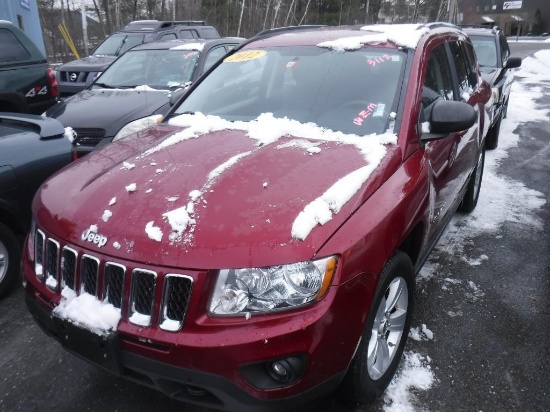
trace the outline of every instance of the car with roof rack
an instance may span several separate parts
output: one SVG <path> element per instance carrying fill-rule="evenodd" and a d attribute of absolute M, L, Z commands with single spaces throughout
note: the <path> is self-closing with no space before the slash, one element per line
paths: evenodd
<path fill-rule="evenodd" d="M 67 97 L 85 89 L 117 58 L 136 45 L 162 40 L 165 41 L 177 39 L 215 39 L 221 37 L 215 27 L 207 25 L 205 21 L 175 21 L 137 20 L 129 23 L 121 30 L 108 36 L 89 56 L 60 65 L 56 69 L 56 77 L 61 97 Z"/>
<path fill-rule="evenodd" d="M 354 407 L 380 397 L 397 370 L 409 332 L 414 305 L 415 278 L 456 210 L 472 212 L 479 198 L 484 166 L 484 133 L 491 108 L 490 87 L 481 79 L 471 41 L 460 29 L 445 24 L 349 27 L 289 28 L 265 32 L 237 47 L 194 84 L 159 125 L 121 139 L 87 156 L 43 184 L 32 205 L 37 228 L 28 238 L 23 254 L 27 305 L 38 325 L 71 352 L 115 374 L 156 389 L 175 399 L 218 409 L 238 411 L 278 410 L 295 408 L 336 389 Z"/>
<path fill-rule="evenodd" d="M 4 295 L 13 283 L 20 275 L 21 251 L 23 238 L 31 228 L 31 205 L 34 194 L 41 184 L 52 174 L 71 162 L 71 136 L 67 136 L 64 128 L 58 120 L 44 118 L 40 116 L 27 114 L 0 112 L 0 296 Z"/>
<path fill-rule="evenodd" d="M 497 25 L 491 28 L 484 26 L 460 26 L 463 31 L 468 34 L 473 44 L 480 67 L 482 78 L 491 85 L 493 100 L 493 111 L 492 120 L 486 140 L 486 148 L 490 150 L 497 148 L 502 119 L 506 118 L 510 97 L 510 93 L 515 69 L 521 67 L 521 58 L 511 56 L 509 47 L 503 31 Z"/>
<path fill-rule="evenodd" d="M 89 86 L 85 90 L 65 99 L 45 112 L 45 116 L 56 118 L 66 126 L 72 128 L 76 134 L 74 152 L 76 157 L 80 157 L 111 142 L 161 122 L 164 116 L 168 113 L 179 96 L 218 60 L 243 41 L 243 38 L 226 37 L 217 39 L 183 39 L 151 42 L 136 46 L 117 59 Z"/>

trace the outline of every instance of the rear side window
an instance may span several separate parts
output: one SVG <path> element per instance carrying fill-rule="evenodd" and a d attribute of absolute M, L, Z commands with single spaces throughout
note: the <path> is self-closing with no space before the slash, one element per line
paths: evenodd
<path fill-rule="evenodd" d="M 200 37 L 204 39 L 215 39 L 220 37 L 217 31 L 213 28 L 205 27 L 206 28 L 201 28 L 199 29 L 200 33 Z"/>
<path fill-rule="evenodd" d="M 29 60 L 31 56 L 15 35 L 9 30 L 5 29 L 0 29 L 0 62 L 22 61 Z"/>
<path fill-rule="evenodd" d="M 450 67 L 444 45 L 442 44 L 435 48 L 430 55 L 427 68 L 422 97 L 422 104 L 424 109 L 428 108 L 437 100 L 441 98 L 447 100 L 453 100 L 453 86 Z"/>
<path fill-rule="evenodd" d="M 468 100 L 470 96 L 466 97 L 464 94 L 469 94 L 473 91 L 468 78 L 468 67 L 466 57 L 464 54 L 463 50 L 460 46 L 459 42 L 453 41 L 454 42 L 449 42 L 452 58 L 454 62 L 456 70 L 458 84 L 460 95 L 464 100 Z"/>
<path fill-rule="evenodd" d="M 180 30 L 179 33 L 179 38 L 188 39 L 186 38 L 191 39 L 196 38 L 198 37 L 195 30 Z"/>

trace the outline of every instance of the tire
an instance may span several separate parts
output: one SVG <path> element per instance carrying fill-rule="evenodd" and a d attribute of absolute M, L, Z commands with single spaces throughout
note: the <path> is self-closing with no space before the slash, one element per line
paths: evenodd
<path fill-rule="evenodd" d="M 4 295 L 9 289 L 14 280 L 16 279 L 20 270 L 21 256 L 21 252 L 18 240 L 8 227 L 1 223 L 0 224 L 0 296 Z"/>
<path fill-rule="evenodd" d="M 479 197 L 481 185 L 483 174 L 485 154 L 485 150 L 482 150 L 480 154 L 475 168 L 469 180 L 467 188 L 460 205 L 458 210 L 465 213 L 469 213 L 473 211 L 477 204 Z"/>
<path fill-rule="evenodd" d="M 398 251 L 386 264 L 380 277 L 371 308 L 359 346 L 339 390 L 340 394 L 344 401 L 354 405 L 370 403 L 384 392 L 394 375 L 400 362 L 409 331 L 414 305 L 414 275 L 412 262 L 404 252 Z"/>
<path fill-rule="evenodd" d="M 493 150 L 497 148 L 498 147 L 498 143 L 501 123 L 503 114 L 502 113 L 498 120 L 489 130 L 487 134 L 485 142 L 485 146 L 486 150 Z"/>

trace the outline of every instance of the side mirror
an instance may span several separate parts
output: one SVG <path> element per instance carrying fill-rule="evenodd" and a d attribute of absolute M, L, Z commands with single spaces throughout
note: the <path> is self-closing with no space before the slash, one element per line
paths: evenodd
<path fill-rule="evenodd" d="M 506 62 L 505 67 L 503 68 L 507 69 L 518 68 L 521 66 L 522 62 L 521 58 L 517 57 L 510 57 Z"/>
<path fill-rule="evenodd" d="M 424 134 L 421 139 L 424 141 L 441 139 L 450 133 L 460 132 L 468 129 L 474 125 L 477 119 L 477 115 L 474 109 L 468 104 L 464 102 L 440 100 L 434 104 L 429 121 L 430 127 L 430 133 Z"/>

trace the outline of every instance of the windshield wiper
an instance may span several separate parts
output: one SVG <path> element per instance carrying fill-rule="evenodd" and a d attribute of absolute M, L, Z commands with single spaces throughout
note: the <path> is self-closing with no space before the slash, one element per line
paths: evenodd
<path fill-rule="evenodd" d="M 96 86 L 97 86 L 105 88 L 111 89 L 115 88 L 115 86 L 109 85 L 105 83 L 97 82 L 93 84 Z"/>
<path fill-rule="evenodd" d="M 120 45 L 119 46 L 116 50 L 114 55 L 117 56 L 118 56 L 123 47 L 127 40 L 128 36 L 126 35 L 122 40 Z"/>

